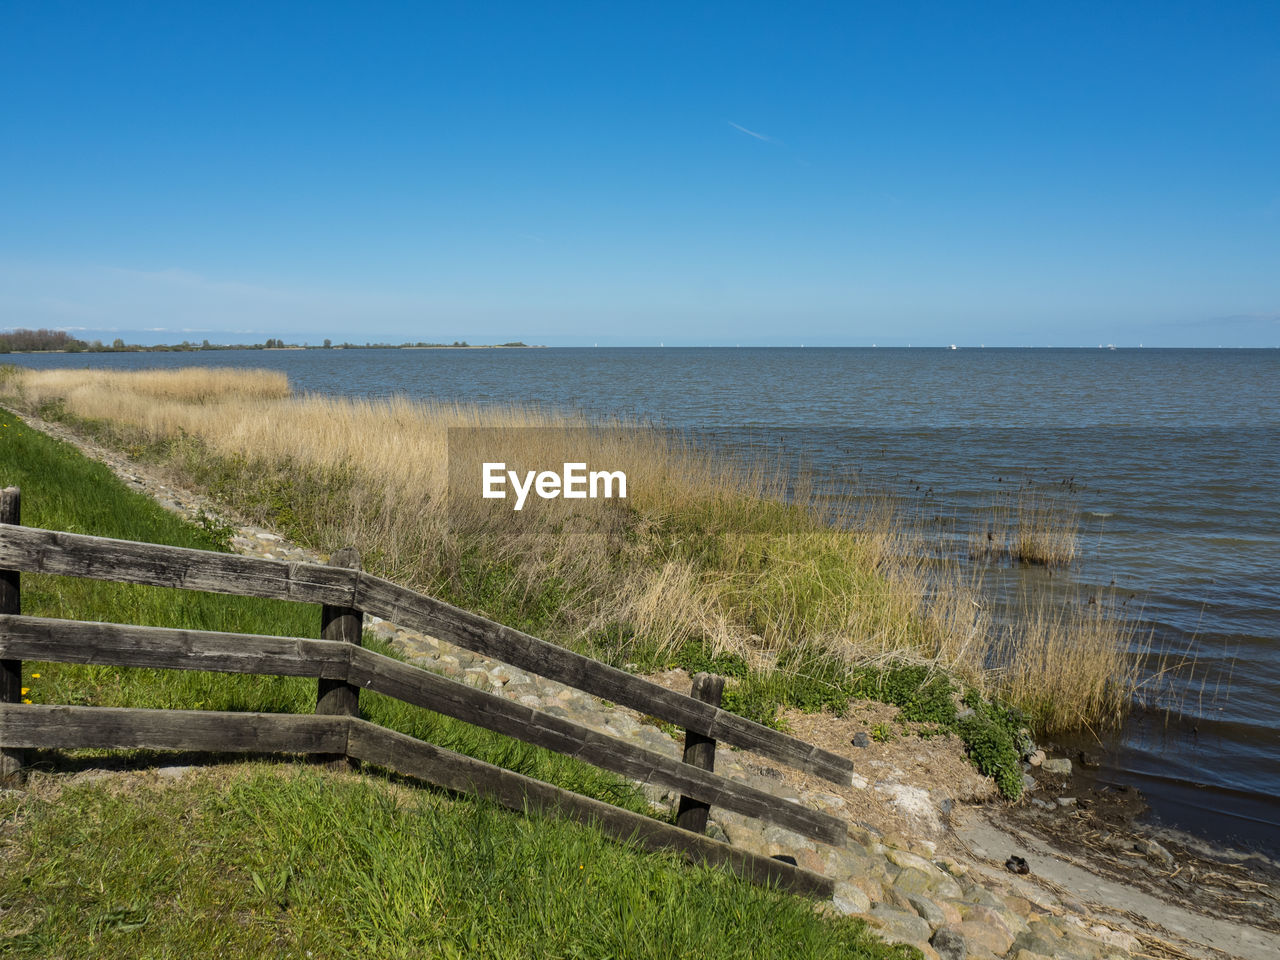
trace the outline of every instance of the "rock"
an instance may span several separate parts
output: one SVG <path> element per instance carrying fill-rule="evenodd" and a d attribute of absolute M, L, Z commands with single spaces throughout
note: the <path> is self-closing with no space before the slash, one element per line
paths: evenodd
<path fill-rule="evenodd" d="M 814 842 L 795 832 L 775 824 L 768 824 L 761 832 L 761 836 L 765 843 L 780 847 L 784 851 L 811 850 L 815 849 Z"/>
<path fill-rule="evenodd" d="M 860 748 L 869 748 L 872 744 L 872 740 L 866 732 L 857 732 L 851 741 L 853 746 Z"/>
<path fill-rule="evenodd" d="M 1038 767 L 1042 765 L 1046 759 L 1046 755 L 1044 751 L 1040 749 L 1037 749 L 1030 754 L 1027 758 L 1028 763 L 1033 767 Z"/>
<path fill-rule="evenodd" d="M 969 872 L 969 866 L 959 862 L 949 857 L 944 857 L 937 861 L 938 865 L 954 877 L 962 877 Z"/>
<path fill-rule="evenodd" d="M 1066 938 L 1062 932 L 1042 921 L 1032 921 L 1028 930 L 1020 933 L 1015 937 L 1010 952 L 1017 953 L 1023 951 L 1038 955 L 1057 958 L 1066 956 L 1069 950 Z"/>
<path fill-rule="evenodd" d="M 907 894 L 907 899 L 919 916 L 927 922 L 934 929 L 945 924 L 948 919 L 941 906 L 933 900 L 921 894 Z"/>
<path fill-rule="evenodd" d="M 927 790 L 893 781 L 880 781 L 875 786 L 875 791 L 887 797 L 888 803 L 918 831 L 933 836 L 940 836 L 946 830 L 936 807 Z"/>
<path fill-rule="evenodd" d="M 195 768 L 190 765 L 174 765 L 170 766 L 163 766 L 156 769 L 157 776 L 169 779 L 180 779 Z"/>
<path fill-rule="evenodd" d="M 832 901 L 840 912 L 847 915 L 852 914 L 863 914 L 871 910 L 871 900 L 863 890 L 848 882 L 840 881 L 835 884 L 834 896 Z"/>
<path fill-rule="evenodd" d="M 942 926 L 934 934 L 930 943 L 942 960 L 966 960 L 968 953 L 968 945 L 962 934 L 951 926 Z"/>
<path fill-rule="evenodd" d="M 918 855 L 903 850 L 892 848 L 885 848 L 885 858 L 897 866 L 905 869 L 910 868 L 926 873 L 939 869 L 935 865 Z"/>
<path fill-rule="evenodd" d="M 1035 907 L 1029 900 L 1019 896 L 1014 895 L 1010 895 L 1005 898 L 1005 904 L 1008 909 L 1025 921 L 1035 912 Z"/>
<path fill-rule="evenodd" d="M 983 886 L 967 881 L 960 895 L 952 898 L 968 904 L 998 908 L 1002 906 L 1002 902 Z"/>
<path fill-rule="evenodd" d="M 932 891 L 933 887 L 930 876 L 922 871 L 911 868 L 906 868 L 901 870 L 893 882 L 894 887 L 909 897 L 913 894 L 922 894 Z"/>
<path fill-rule="evenodd" d="M 932 931 L 928 923 L 915 913 L 887 906 L 881 903 L 873 903 L 871 907 L 867 919 L 886 939 L 897 942 L 929 944 Z"/>
<path fill-rule="evenodd" d="M 1002 936 L 1007 935 L 1010 944 L 1016 935 L 1027 929 L 1026 922 L 1002 902 L 996 907 L 981 905 L 973 905 L 967 908 L 962 908 L 963 921 L 1000 931 Z M 996 952 L 1003 953 L 1004 949 Z"/>
<path fill-rule="evenodd" d="M 1057 776 L 1070 776 L 1072 769 L 1072 765 L 1070 760 L 1065 758 L 1052 758 L 1050 759 L 1045 759 L 1041 765 L 1041 769 L 1046 773 Z"/>
<path fill-rule="evenodd" d="M 1073 797 L 1058 797 L 1056 801 L 1059 807 L 1064 808 L 1074 808 L 1077 804 L 1077 798 Z"/>
<path fill-rule="evenodd" d="M 941 927 L 938 932 L 948 931 L 948 940 L 953 942 L 952 938 L 959 937 L 964 944 L 965 955 L 978 954 L 1004 955 L 1010 948 L 1014 941 L 1013 935 L 1001 924 L 991 924 L 975 920 L 966 920 L 957 925 Z M 944 952 L 935 945 L 941 955 Z"/>
<path fill-rule="evenodd" d="M 1176 860 L 1170 851 L 1157 842 L 1148 838 L 1137 838 L 1134 843 L 1134 849 L 1141 853 L 1153 862 L 1157 862 L 1168 868 L 1172 868 Z"/>

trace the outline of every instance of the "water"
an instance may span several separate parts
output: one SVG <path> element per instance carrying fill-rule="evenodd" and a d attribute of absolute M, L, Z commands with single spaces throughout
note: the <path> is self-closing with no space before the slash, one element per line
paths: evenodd
<path fill-rule="evenodd" d="M 1195 680 L 1171 691 L 1184 713 L 1170 722 L 1160 711 L 1138 710 L 1121 735 L 1103 745 L 1107 777 L 1139 785 L 1163 821 L 1215 839 L 1280 853 L 1280 406 L 1280 351 L 1168 350 L 637 349 L 295 351 L 13 356 L 26 366 L 136 367 L 199 364 L 271 367 L 285 371 L 296 389 L 359 396 L 401 395 L 494 404 L 516 403 L 657 421 L 741 449 L 765 443 L 803 457 L 826 482 L 889 487 L 932 516 L 959 522 L 1023 481 L 1074 489 L 1081 509 L 1084 555 L 1064 577 L 1087 592 L 1113 583 L 1163 650 L 1196 658 Z"/>

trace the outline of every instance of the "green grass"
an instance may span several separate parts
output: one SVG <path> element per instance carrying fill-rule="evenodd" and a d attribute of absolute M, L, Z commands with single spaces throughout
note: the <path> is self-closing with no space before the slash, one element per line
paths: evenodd
<path fill-rule="evenodd" d="M 77 958 L 293 957 L 644 958 L 689 957 L 906 958 L 915 952 L 878 943 L 858 920 L 818 917 L 806 901 L 742 882 L 716 869 L 683 867 L 671 857 L 642 854 L 568 822 L 519 817 L 483 804 L 466 803 L 368 778 L 326 775 L 306 768 L 243 764 L 124 791 L 104 783 L 62 791 L 55 801 L 0 798 L 0 815 L 11 825 L 0 877 L 0 955 Z"/>
<path fill-rule="evenodd" d="M 808 901 L 748 884 L 718 869 L 684 867 L 672 858 L 641 853 L 576 824 L 511 813 L 430 790 L 410 789 L 390 778 L 325 773 L 297 764 L 240 763 L 206 768 L 176 784 L 150 785 L 133 775 L 73 787 L 41 772 L 85 765 L 91 755 L 32 751 L 34 793 L 0 796 L 0 956 L 35 957 L 416 957 L 906 957 L 913 952 L 881 944 L 856 920 L 818 916 Z M 17 417 L 0 409 L 0 485 L 23 487 L 23 520 L 26 525 L 208 549 L 226 545 L 215 525 L 189 525 L 117 481 L 105 467 L 24 426 Z M 310 712 L 315 705 L 315 680 L 24 662 L 24 683 L 33 702 L 169 708 Z M 320 611 L 314 606 L 23 574 L 24 614 L 300 636 L 318 635 Z M 647 808 L 628 783 L 590 766 L 367 692 L 360 707 L 371 721 L 641 812 Z"/>

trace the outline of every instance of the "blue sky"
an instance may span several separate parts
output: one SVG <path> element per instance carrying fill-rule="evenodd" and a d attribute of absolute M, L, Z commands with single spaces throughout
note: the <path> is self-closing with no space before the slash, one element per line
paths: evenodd
<path fill-rule="evenodd" d="M 0 327 L 63 327 L 89 338 L 144 340 L 513 340 L 555 344 L 896 344 L 1262 346 L 1280 345 L 1280 7 L 1274 3 L 870 4 L 114 3 L 0 2 Z"/>

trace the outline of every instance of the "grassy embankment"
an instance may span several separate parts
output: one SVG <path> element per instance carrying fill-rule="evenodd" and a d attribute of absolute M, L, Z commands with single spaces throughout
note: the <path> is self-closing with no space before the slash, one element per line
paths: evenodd
<path fill-rule="evenodd" d="M 0 954 L 35 957 L 346 957 L 741 956 L 886 957 L 907 955 L 874 940 L 859 921 L 815 916 L 811 903 L 745 884 L 719 871 L 680 867 L 672 858 L 641 854 L 574 824 L 525 817 L 381 778 L 327 773 L 297 764 L 227 763 L 172 781 L 123 777 L 74 786 L 41 770 L 92 764 L 87 750 L 71 756 L 33 752 L 30 791 L 0 797 Z M 0 412 L 0 484 L 23 488 L 23 521 L 29 525 L 208 549 L 217 535 L 179 520 L 118 482 L 107 469 Z M 23 609 L 26 614 L 302 636 L 317 636 L 320 614 L 315 606 L 23 574 Z M 25 662 L 26 696 L 35 702 L 307 712 L 314 708 L 315 681 Z M 640 811 L 646 809 L 633 788 L 593 768 L 366 692 L 361 709 L 371 720 Z"/>
<path fill-rule="evenodd" d="M 67 422 L 207 490 L 234 510 L 325 552 L 354 542 L 368 568 L 514 626 L 640 671 L 676 664 L 730 675 L 727 706 L 769 723 L 783 706 L 842 711 L 851 697 L 873 697 L 900 704 L 905 717 L 963 733 L 983 770 L 998 772 L 1008 793 L 1020 790 L 1012 736 L 1022 719 L 1037 733 L 1115 722 L 1128 702 L 1134 678 L 1126 627 L 1108 616 L 1109 607 L 1031 597 L 1019 622 L 998 622 L 982 594 L 977 568 L 930 560 L 921 534 L 883 505 L 831 504 L 793 490 L 786 501 L 784 473 L 765 464 L 744 472 L 654 432 L 623 424 L 590 425 L 539 411 L 292 395 L 282 373 L 201 369 L 186 371 L 10 371 L 0 386 L 10 403 Z M 501 522 L 446 494 L 449 427 L 484 427 L 502 434 L 505 461 L 547 466 L 572 448 L 574 458 L 627 471 L 630 496 L 584 521 L 549 512 L 504 515 Z M 1021 715 L 987 708 L 961 722 L 955 706 L 962 686 L 1012 705 Z"/>

